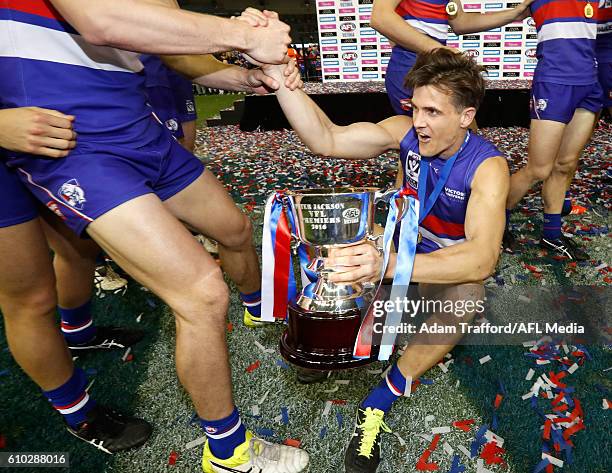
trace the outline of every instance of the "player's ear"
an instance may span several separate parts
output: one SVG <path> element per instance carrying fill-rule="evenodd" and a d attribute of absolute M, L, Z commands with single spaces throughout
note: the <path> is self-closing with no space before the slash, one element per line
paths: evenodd
<path fill-rule="evenodd" d="M 474 119 L 476 114 L 476 108 L 472 107 L 467 107 L 462 111 L 461 116 L 461 127 L 464 128 L 468 128 Z"/>

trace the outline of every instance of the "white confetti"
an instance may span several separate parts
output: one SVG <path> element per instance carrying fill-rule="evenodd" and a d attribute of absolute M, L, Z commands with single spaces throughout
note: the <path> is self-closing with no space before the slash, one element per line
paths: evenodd
<path fill-rule="evenodd" d="M 457 380 L 455 384 L 455 388 L 458 388 L 460 385 L 460 380 Z"/>
<path fill-rule="evenodd" d="M 471 454 L 464 445 L 459 445 L 458 448 L 468 459 L 472 459 Z"/>
<path fill-rule="evenodd" d="M 517 298 L 521 301 L 526 303 L 530 303 L 531 301 L 532 300 L 528 297 L 523 295 L 521 295 Z M 529 273 L 528 269 L 527 272 L 528 273 Z"/>
<path fill-rule="evenodd" d="M 139 323 L 141 322 L 142 318 L 142 317 L 144 313 L 142 313 L 138 315 L 136 319 L 136 322 Z"/>
<path fill-rule="evenodd" d="M 256 417 L 260 415 L 260 407 L 258 404 L 254 404 L 251 408 L 251 411 L 252 415 Z"/>
<path fill-rule="evenodd" d="M 448 442 L 444 442 L 443 445 L 443 449 L 449 456 L 453 456 L 454 452 L 454 450 L 450 445 Z"/>
<path fill-rule="evenodd" d="M 348 385 L 350 382 L 350 380 L 335 380 L 335 384 L 340 385 Z"/>
<path fill-rule="evenodd" d="M 450 433 L 451 429 L 449 426 L 440 426 L 442 427 L 438 427 L 432 428 L 432 434 L 443 434 Z"/>
<path fill-rule="evenodd" d="M 481 365 L 488 362 L 489 361 L 493 360 L 492 359 L 490 355 L 487 355 L 479 359 L 479 361 Z"/>
<path fill-rule="evenodd" d="M 367 369 L 366 371 L 368 374 L 375 375 L 381 374 L 383 372 L 382 369 Z"/>
<path fill-rule="evenodd" d="M 523 342 L 522 345 L 524 347 L 532 347 L 536 345 L 536 341 L 525 341 L 527 342 Z"/>
<path fill-rule="evenodd" d="M 440 369 L 441 369 L 443 373 L 448 373 L 448 369 L 446 365 L 442 363 L 438 363 L 438 367 L 440 367 Z"/>
<path fill-rule="evenodd" d="M 537 361 L 536 359 L 536 364 L 541 365 L 550 364 L 550 360 L 546 360 L 538 359 Z"/>
<path fill-rule="evenodd" d="M 198 438 L 194 440 L 189 442 L 185 445 L 185 449 L 187 450 L 192 449 L 196 447 L 205 443 L 206 441 L 206 437 L 205 435 L 203 436 Z"/>
<path fill-rule="evenodd" d="M 393 432 L 393 435 L 397 438 L 399 442 L 402 447 L 406 445 L 406 444 L 405 440 L 396 432 Z"/>
<path fill-rule="evenodd" d="M 257 403 L 257 404 L 261 404 L 260 405 L 264 403 L 266 399 L 270 392 L 270 389 L 265 392 L 265 394 L 259 400 Z"/>
<path fill-rule="evenodd" d="M 322 413 L 322 417 L 326 417 L 328 416 L 332 406 L 332 402 L 330 401 L 326 401 L 325 406 L 325 407 Z"/>
<path fill-rule="evenodd" d="M 122 361 L 124 362 L 126 361 L 128 357 L 131 352 L 131 347 L 128 347 L 125 352 L 122 356 Z"/>
<path fill-rule="evenodd" d="M 338 391 L 340 387 L 339 385 L 336 385 L 330 389 L 325 390 L 322 392 L 330 394 Z"/>
<path fill-rule="evenodd" d="M 563 466 L 564 462 L 562 460 L 558 459 L 557 458 L 545 453 L 542 453 L 542 459 L 546 459 L 552 464 L 561 468 L 563 468 Z"/>
<path fill-rule="evenodd" d="M 533 369 L 529 369 L 529 370 L 527 374 L 525 379 L 529 381 L 532 379 L 535 373 L 535 371 Z"/>
<path fill-rule="evenodd" d="M 486 438 L 488 442 L 495 441 L 498 447 L 502 448 L 505 441 L 502 437 L 501 437 L 494 433 L 489 430 L 488 429 L 485 433 L 485 438 Z"/>
<path fill-rule="evenodd" d="M 602 400 L 602 409 L 604 410 L 608 410 L 609 408 L 609 403 L 605 398 L 603 399 Z"/>
<path fill-rule="evenodd" d="M 535 394 L 533 391 L 530 391 L 522 396 L 523 401 L 524 400 L 532 398 Z"/>
<path fill-rule="evenodd" d="M 607 263 L 603 263 L 601 264 L 595 268 L 598 271 L 604 269 L 608 267 L 608 264 Z"/>
<path fill-rule="evenodd" d="M 571 374 L 572 374 L 578 369 L 579 365 L 575 363 L 573 365 L 568 368 L 567 372 Z"/>

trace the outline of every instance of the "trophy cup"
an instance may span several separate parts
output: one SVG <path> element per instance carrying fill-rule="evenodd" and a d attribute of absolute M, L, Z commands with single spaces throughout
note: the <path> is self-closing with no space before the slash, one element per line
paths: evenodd
<path fill-rule="evenodd" d="M 379 239 L 373 235 L 375 204 L 393 194 L 395 190 L 383 193 L 373 188 L 338 188 L 334 189 L 312 189 L 285 193 L 287 210 L 291 215 L 294 228 L 292 236 L 297 243 L 306 246 L 310 260 L 307 269 L 310 274 L 316 274 L 316 281 L 303 287 L 297 298 L 288 304 L 288 326 L 280 341 L 280 352 L 287 361 L 299 367 L 314 370 L 334 370 L 357 367 L 375 361 L 375 355 L 365 359 L 353 358 L 353 351 L 363 316 L 375 291 L 375 284 L 336 284 L 329 281 L 328 276 L 332 271 L 324 267 L 324 260 L 333 248 L 341 248 Z"/>

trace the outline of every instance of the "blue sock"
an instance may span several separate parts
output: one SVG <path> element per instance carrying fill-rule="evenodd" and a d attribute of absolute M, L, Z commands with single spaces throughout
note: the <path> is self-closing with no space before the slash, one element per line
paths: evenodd
<path fill-rule="evenodd" d="M 211 452 L 219 459 L 227 459 L 234 455 L 234 449 L 245 441 L 246 435 L 246 428 L 242 423 L 237 408 L 234 408 L 233 412 L 227 417 L 221 420 L 211 421 L 200 419 L 200 423 L 206 434 Z"/>
<path fill-rule="evenodd" d="M 241 293 L 240 294 L 241 299 L 251 315 L 257 317 L 261 317 L 261 290 L 259 290 L 249 294 L 245 294 Z"/>
<path fill-rule="evenodd" d="M 361 404 L 364 409 L 368 407 L 379 409 L 386 413 L 391 407 L 394 401 L 404 394 L 407 381 L 395 363 L 386 376 L 369 394 Z"/>
<path fill-rule="evenodd" d="M 561 237 L 561 214 L 550 214 L 544 213 L 543 233 L 543 237 L 548 240 L 555 240 Z"/>
<path fill-rule="evenodd" d="M 82 344 L 91 340 L 96 336 L 96 328 L 92 321 L 91 310 L 91 300 L 81 306 L 73 309 L 65 309 L 58 306 L 58 311 L 61 317 L 61 331 L 69 345 Z"/>
<path fill-rule="evenodd" d="M 505 224 L 505 228 L 508 229 L 509 227 L 511 216 L 512 210 L 510 209 L 506 209 L 505 212 L 506 217 Z"/>
<path fill-rule="evenodd" d="M 87 414 L 96 404 L 89 396 L 85 390 L 87 383 L 87 378 L 84 372 L 79 368 L 75 367 L 74 371 L 70 379 L 61 386 L 50 391 L 43 391 L 43 393 L 56 410 L 62 414 L 68 425 L 74 428 L 87 419 Z"/>
<path fill-rule="evenodd" d="M 563 203 L 562 214 L 568 215 L 571 213 L 572 207 L 572 202 L 570 197 L 570 193 L 568 190 L 565 194 L 564 202 Z"/>

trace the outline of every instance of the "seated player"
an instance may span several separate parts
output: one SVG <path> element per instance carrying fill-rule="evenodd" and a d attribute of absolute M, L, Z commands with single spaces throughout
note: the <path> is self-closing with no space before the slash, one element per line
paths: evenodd
<path fill-rule="evenodd" d="M 580 155 L 592 133 L 596 117 L 602 106 L 602 90 L 598 80 L 598 70 L 595 52 L 597 25 L 598 4 L 576 0 L 535 0 L 530 7 L 538 31 L 537 64 L 531 89 L 531 118 L 527 164 L 512 175 L 507 205 L 507 226 L 512 211 L 537 182 L 543 181 L 542 193 L 544 220 L 540 246 L 550 255 L 563 257 L 569 260 L 588 260 L 589 256 L 576 242 L 561 232 L 561 214 L 568 185 L 577 167 Z M 504 237 L 504 248 L 511 253 L 516 247 L 516 241 L 507 227 Z"/>
<path fill-rule="evenodd" d="M 504 224 L 504 208 L 509 185 L 509 174 L 506 160 L 490 142 L 468 130 L 485 93 L 482 69 L 471 59 L 443 47 L 420 55 L 406 79 L 406 86 L 414 90 L 413 117 L 398 115 L 377 123 L 355 123 L 348 126 L 338 126 L 301 90 L 291 91 L 282 87 L 276 93 L 284 113 L 302 141 L 316 154 L 349 159 L 374 158 L 389 150 L 399 150 L 404 171 L 403 186 L 408 195 L 418 195 L 422 173 L 426 173 L 421 204 L 420 236 L 411 281 L 418 283 L 421 295 L 446 300 L 479 300 L 483 294 L 483 282 L 494 270 L 499 256 Z M 394 401 L 411 387 L 406 379 L 416 379 L 448 353 L 461 337 L 461 333 L 427 345 L 427 335 L 416 335 L 387 376 L 363 401 L 359 407 L 355 429 L 346 452 L 345 466 L 348 473 L 376 472 L 380 459 L 380 434 L 385 428 L 384 417 Z M 337 250 L 326 262 L 326 267 L 337 270 L 329 276 L 331 282 L 343 283 L 379 281 L 383 257 L 370 243 Z M 397 265 L 397 255 L 392 252 L 385 276 L 392 277 L 403 268 Z M 282 70 L 268 65 L 265 72 L 280 79 Z M 461 319 L 467 322 L 472 314 Z M 458 320 L 453 314 L 450 322 Z"/>
<path fill-rule="evenodd" d="M 44 395 L 63 418 L 69 432 L 108 453 L 112 453 L 141 445 L 148 439 L 152 428 L 146 421 L 121 415 L 95 402 L 85 390 L 88 382 L 84 371 L 74 366 L 65 341 L 56 324 L 56 311 L 57 299 L 54 272 L 36 204 L 16 175 L 0 160 L 0 194 L 3 204 L 0 208 L 0 302 L 9 349 L 16 362 L 41 389 Z M 50 159 L 64 158 L 76 145 L 73 124 L 74 117 L 56 111 L 30 107 L 0 110 L 0 147 L 8 151 L 30 153 Z M 79 274 L 81 267 L 73 260 L 72 274 L 88 279 L 84 285 L 91 284 L 92 273 Z M 65 274 L 57 275 L 58 288 L 74 292 L 79 289 L 58 283 Z M 87 251 L 79 247 L 71 248 L 71 252 Z M 76 286 L 83 286 L 80 281 L 75 281 Z M 64 258 L 70 261 L 70 254 Z"/>
<path fill-rule="evenodd" d="M 251 225 L 247 217 L 238 209 L 219 182 L 194 155 L 186 151 L 154 117 L 146 103 L 138 53 L 180 55 L 202 55 L 237 49 L 264 63 L 284 64 L 290 39 L 288 26 L 275 17 L 266 27 L 254 28 L 240 20 L 225 19 L 181 10 L 175 0 L 132 0 L 129 10 L 120 0 L 91 0 L 85 9 L 79 0 L 3 0 L 4 17 L 10 24 L 7 42 L 0 42 L 0 71 L 6 72 L 0 86 L 0 95 L 11 106 L 30 104 L 79 115 L 74 127 L 79 137 L 75 149 L 64 160 L 43 160 L 10 152 L 7 160 L 38 200 L 58 206 L 74 234 L 91 236 L 116 263 L 170 306 L 176 318 L 176 363 L 178 378 L 192 399 L 207 437 L 202 463 L 205 472 L 250 471 L 259 468 L 264 472 L 297 473 L 308 465 L 308 453 L 292 447 L 264 442 L 245 429 L 233 400 L 225 332 L 229 293 L 220 268 L 184 227 L 184 223 L 219 242 L 222 267 L 244 295 L 251 296 L 260 288 L 259 264 L 251 239 Z M 192 69 L 180 70 L 201 85 L 258 93 L 280 86 L 260 69 L 247 70 L 237 67 L 211 67 L 204 55 L 181 59 Z M 299 78 L 289 70 L 282 80 L 292 87 Z M 35 49 L 20 40 L 26 35 L 37 38 Z M 9 73 L 18 66 L 23 74 Z"/>

